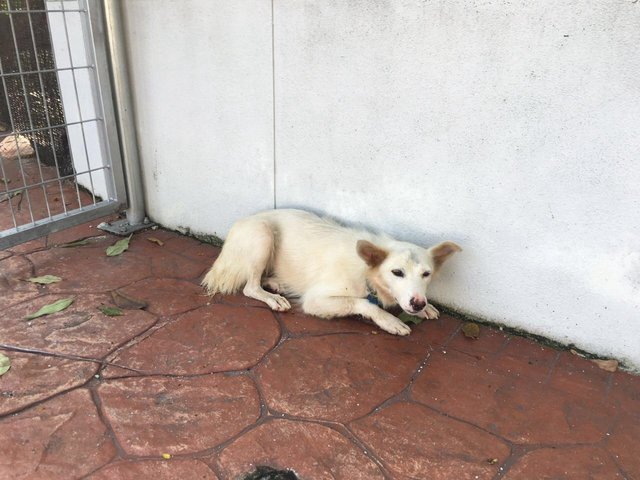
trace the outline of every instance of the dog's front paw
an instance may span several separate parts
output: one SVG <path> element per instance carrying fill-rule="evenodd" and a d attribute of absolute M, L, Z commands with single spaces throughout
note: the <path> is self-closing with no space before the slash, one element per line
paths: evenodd
<path fill-rule="evenodd" d="M 410 327 L 392 315 L 388 315 L 390 316 L 378 320 L 374 320 L 377 325 L 383 330 L 391 334 L 403 336 L 407 335 L 411 333 Z"/>
<path fill-rule="evenodd" d="M 427 319 L 434 320 L 438 318 L 439 318 L 440 313 L 433 305 L 429 304 L 428 303 L 426 307 L 424 310 L 424 314 Z"/>

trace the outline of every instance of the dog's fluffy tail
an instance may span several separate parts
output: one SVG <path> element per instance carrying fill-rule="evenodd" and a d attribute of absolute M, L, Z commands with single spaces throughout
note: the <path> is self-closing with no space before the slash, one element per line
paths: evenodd
<path fill-rule="evenodd" d="M 235 293 L 246 284 L 247 279 L 243 272 L 234 265 L 232 260 L 225 257 L 223 250 L 203 279 L 201 285 L 209 295 L 215 295 L 216 293 L 229 294 Z"/>
<path fill-rule="evenodd" d="M 250 280 L 254 280 L 258 282 L 270 263 L 274 252 L 274 233 L 266 222 L 251 217 L 238 222 L 232 227 L 223 246 L 221 253 L 203 279 L 201 285 L 210 296 L 217 293 L 230 294 L 237 292 Z"/>

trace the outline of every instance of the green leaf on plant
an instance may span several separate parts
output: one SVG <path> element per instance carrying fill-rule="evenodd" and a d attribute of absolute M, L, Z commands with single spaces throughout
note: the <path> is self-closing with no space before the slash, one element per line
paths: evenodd
<path fill-rule="evenodd" d="M 74 300 L 73 298 L 67 298 L 65 299 L 61 299 L 51 304 L 46 305 L 36 312 L 36 313 L 28 315 L 25 319 L 30 320 L 43 316 L 59 312 L 64 310 L 72 304 Z"/>
<path fill-rule="evenodd" d="M 62 278 L 54 275 L 43 275 L 45 276 L 36 277 L 32 277 L 26 280 L 27 281 L 32 283 L 43 284 L 49 284 L 59 282 L 63 279 Z"/>
<path fill-rule="evenodd" d="M 402 322 L 406 324 L 411 323 L 415 325 L 419 325 L 424 320 L 423 318 L 411 315 L 405 312 L 403 312 L 398 315 L 398 317 Z"/>
<path fill-rule="evenodd" d="M 478 325 L 472 322 L 467 322 L 462 325 L 462 331 L 465 336 L 469 338 L 476 339 L 478 338 L 480 333 L 480 329 Z"/>
<path fill-rule="evenodd" d="M 129 248 L 129 242 L 132 235 L 128 237 L 120 240 L 106 249 L 106 256 L 117 256 L 121 254 Z"/>
<path fill-rule="evenodd" d="M 61 248 L 71 248 L 86 245 L 89 243 L 87 237 L 70 242 L 57 245 L 57 246 Z"/>
<path fill-rule="evenodd" d="M 123 311 L 119 308 L 102 305 L 97 308 L 102 312 L 102 313 L 108 316 L 123 316 Z"/>
<path fill-rule="evenodd" d="M 11 363 L 9 358 L 5 355 L 0 353 L 0 376 L 4 375 L 11 367 Z"/>

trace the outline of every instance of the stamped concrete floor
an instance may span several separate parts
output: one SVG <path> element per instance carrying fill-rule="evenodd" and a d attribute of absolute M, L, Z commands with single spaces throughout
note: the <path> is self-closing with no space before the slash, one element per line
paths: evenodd
<path fill-rule="evenodd" d="M 237 296 L 207 298 L 197 284 L 219 250 L 166 230 L 149 231 L 133 236 L 129 250 L 117 257 L 106 257 L 105 248 L 117 240 L 87 224 L 0 253 L 0 351 L 11 359 L 12 367 L 0 380 L 0 479 L 237 479 L 261 465 L 294 470 L 301 479 L 640 479 L 640 378 L 620 372 L 607 373 L 585 359 L 483 326 L 476 341 L 462 336 L 460 320 L 449 316 L 414 327 L 410 337 L 392 337 L 357 319 L 322 320 L 295 313 L 275 314 L 262 304 Z M 97 307 L 115 303 L 111 294 L 116 290 L 128 297 L 146 301 L 146 309 L 126 309 L 123 316 L 105 316 Z M 74 303 L 62 312 L 27 321 L 25 316 L 59 299 L 73 297 Z M 39 287 L 22 279 L 46 274 L 62 277 L 61 282 Z M 65 249 L 56 245 L 86 236 L 93 237 L 83 246 Z"/>

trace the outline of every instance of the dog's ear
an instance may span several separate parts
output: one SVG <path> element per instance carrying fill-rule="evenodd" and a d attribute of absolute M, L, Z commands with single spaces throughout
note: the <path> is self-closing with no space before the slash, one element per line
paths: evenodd
<path fill-rule="evenodd" d="M 448 258 L 455 253 L 462 251 L 461 247 L 454 243 L 450 241 L 446 241 L 432 247 L 428 250 L 433 260 L 433 267 L 436 272 Z"/>
<path fill-rule="evenodd" d="M 356 247 L 357 252 L 360 257 L 371 267 L 377 267 L 384 261 L 388 254 L 388 252 L 372 243 L 366 240 L 358 240 Z"/>

